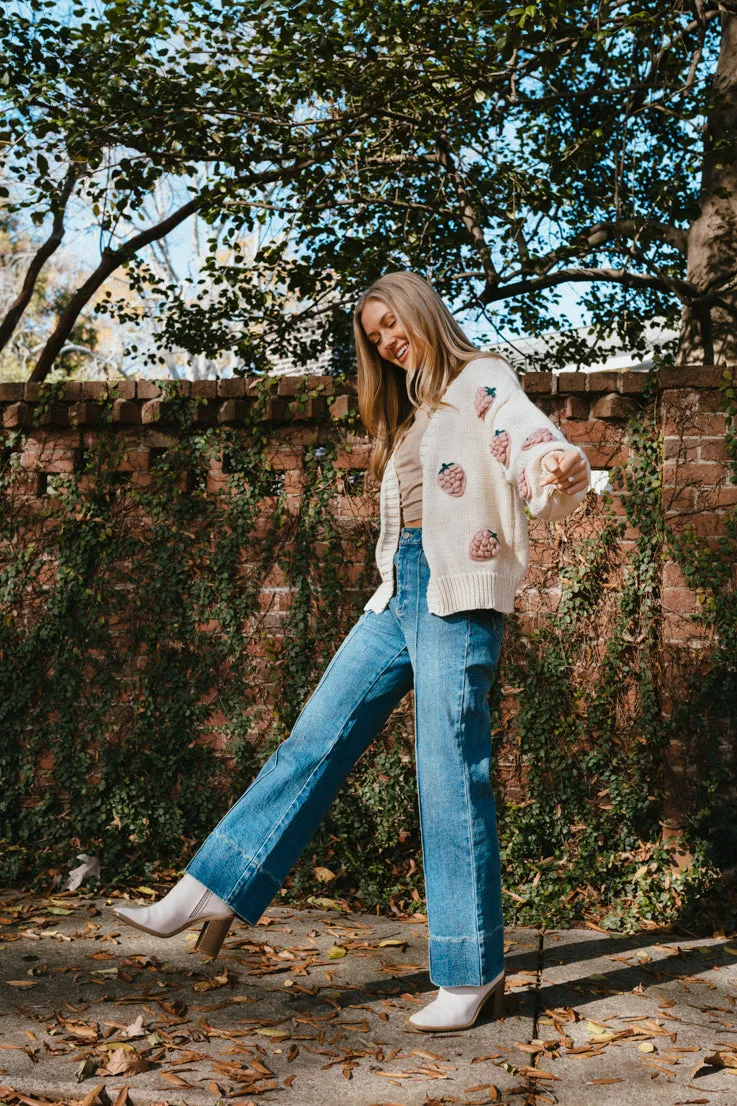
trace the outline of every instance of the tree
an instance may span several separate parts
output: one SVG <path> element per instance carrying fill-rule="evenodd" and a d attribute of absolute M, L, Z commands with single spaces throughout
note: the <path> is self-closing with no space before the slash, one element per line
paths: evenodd
<path fill-rule="evenodd" d="M 301 0 L 286 3 L 239 0 L 225 8 L 207 2 L 104 4 L 93 23 L 80 6 L 65 25 L 42 0 L 28 0 L 0 18 L 8 56 L 6 173 L 26 186 L 25 208 L 52 240 L 66 205 L 84 197 L 104 241 L 100 264 L 72 294 L 34 370 L 34 380 L 48 374 L 66 332 L 109 276 L 123 265 L 135 280 L 149 281 L 143 253 L 197 211 L 228 257 L 212 249 L 201 270 L 205 285 L 201 300 L 159 281 L 160 339 L 214 355 L 228 348 L 243 367 L 262 367 L 273 353 L 311 357 L 330 335 L 344 343 L 355 294 L 387 267 L 412 268 L 427 275 L 456 307 L 478 312 L 494 328 L 541 334 L 560 320 L 555 308 L 563 284 L 577 284 L 601 339 L 614 332 L 632 348 L 645 350 L 644 324 L 655 315 L 681 327 L 676 358 L 691 361 L 736 360 L 737 197 L 734 154 L 737 144 L 737 4 L 708 1 L 550 0 L 512 8 L 498 0 Z M 545 354 L 547 364 L 597 360 L 597 346 L 563 333 Z M 164 178 L 176 200 L 167 217 L 134 229 L 135 214 Z M 269 220 L 280 230 L 251 256 L 238 245 Z M 287 299 L 300 309 L 285 314 Z"/>

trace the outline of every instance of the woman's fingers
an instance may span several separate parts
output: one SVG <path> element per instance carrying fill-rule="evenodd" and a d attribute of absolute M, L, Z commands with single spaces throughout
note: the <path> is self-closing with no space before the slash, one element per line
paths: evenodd
<path fill-rule="evenodd" d="M 553 451 L 543 456 L 542 466 L 551 474 L 540 481 L 542 485 L 554 485 L 557 490 L 575 494 L 588 488 L 588 467 L 586 462 L 579 453 L 575 453 L 571 451 Z"/>

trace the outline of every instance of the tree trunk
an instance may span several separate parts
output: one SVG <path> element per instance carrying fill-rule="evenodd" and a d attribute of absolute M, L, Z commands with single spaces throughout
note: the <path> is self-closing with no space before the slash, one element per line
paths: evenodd
<path fill-rule="evenodd" d="M 705 301 L 683 311 L 677 362 L 696 364 L 737 363 L 737 15 L 723 13 L 721 17 L 722 36 L 705 136 L 699 215 L 690 228 L 688 238 L 688 280 L 705 297 Z"/>

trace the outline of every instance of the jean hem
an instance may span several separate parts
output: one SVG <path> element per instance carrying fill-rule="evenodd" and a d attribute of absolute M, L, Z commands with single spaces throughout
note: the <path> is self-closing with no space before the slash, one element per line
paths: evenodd
<path fill-rule="evenodd" d="M 504 927 L 500 926 L 489 932 L 456 937 L 429 936 L 430 980 L 436 986 L 481 986 L 497 978 L 504 969 Z"/>

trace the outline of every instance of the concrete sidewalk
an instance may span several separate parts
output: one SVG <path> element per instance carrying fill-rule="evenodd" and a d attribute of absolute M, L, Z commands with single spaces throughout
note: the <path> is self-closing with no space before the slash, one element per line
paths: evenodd
<path fill-rule="evenodd" d="M 149 1103 L 190 1104 L 293 1102 L 294 1106 L 438 1106 L 442 1103 L 668 1106 L 684 1103 L 737 1103 L 737 942 L 674 936 L 614 937 L 591 930 L 556 932 L 510 929 L 507 934 L 507 1017 L 498 1023 L 483 1017 L 471 1030 L 433 1035 L 411 1031 L 404 1019 L 429 1001 L 436 991 L 427 974 L 427 925 L 418 921 L 273 906 L 255 927 L 235 925 L 218 960 L 209 962 L 193 951 L 195 929 L 165 942 L 116 923 L 102 899 L 66 893 L 48 899 L 6 892 L 0 904 L 0 1100 L 10 1106 L 37 1101 L 142 1106 Z"/>

